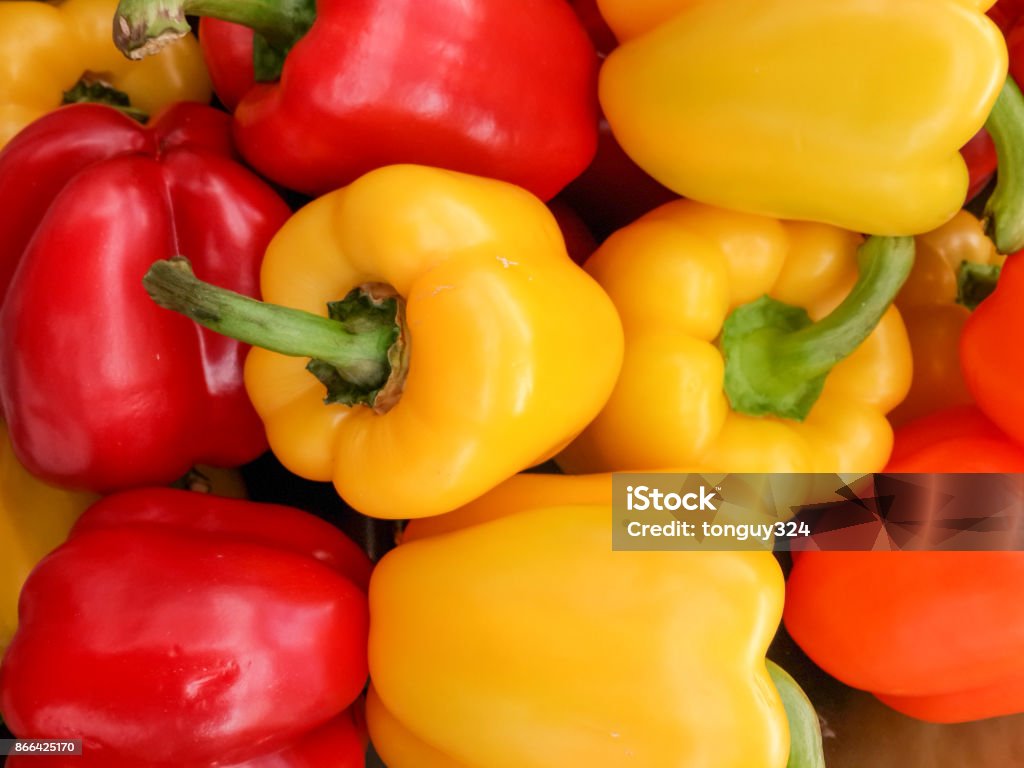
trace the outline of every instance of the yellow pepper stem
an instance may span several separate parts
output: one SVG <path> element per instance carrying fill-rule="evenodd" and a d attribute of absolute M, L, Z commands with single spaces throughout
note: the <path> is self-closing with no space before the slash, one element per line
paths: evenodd
<path fill-rule="evenodd" d="M 812 703 L 796 681 L 784 670 L 769 659 L 767 665 L 769 673 L 782 700 L 789 726 L 790 736 L 790 752 L 786 768 L 825 768 L 822 738 L 818 717 Z"/>
<path fill-rule="evenodd" d="M 167 45 L 192 32 L 186 15 L 210 17 L 246 26 L 255 32 L 253 57 L 256 80 L 271 81 L 279 77 L 285 56 L 294 44 L 308 31 L 316 17 L 315 0 L 121 0 L 114 17 L 113 32 L 114 44 L 129 59 L 140 59 L 157 52 Z"/>
<path fill-rule="evenodd" d="M 791 306 L 765 296 L 739 307 L 730 314 L 723 326 L 721 345 L 725 361 L 724 390 L 734 410 L 753 415 L 772 415 L 799 420 L 805 419 L 820 395 L 827 375 L 836 364 L 851 354 L 875 328 L 910 273 L 914 257 L 914 238 L 871 236 L 858 251 L 860 278 L 841 304 L 827 316 L 813 323 L 803 308 Z"/>
<path fill-rule="evenodd" d="M 307 369 L 327 387 L 326 403 L 365 404 L 380 409 L 384 397 L 391 401 L 404 378 L 405 350 L 401 302 L 392 295 L 381 299 L 369 288 L 356 289 L 343 299 L 328 305 L 329 317 L 258 301 L 229 290 L 209 284 L 196 278 L 187 259 L 180 256 L 154 263 L 143 279 L 143 284 L 152 299 L 160 306 L 183 314 L 204 327 L 231 338 L 289 356 L 311 358 Z"/>
<path fill-rule="evenodd" d="M 1008 77 L 985 125 L 995 144 L 998 161 L 998 170 L 996 186 L 985 206 L 983 222 L 987 234 L 991 237 L 1000 253 L 1011 254 L 1024 248 L 1024 97 L 1012 77 Z"/>

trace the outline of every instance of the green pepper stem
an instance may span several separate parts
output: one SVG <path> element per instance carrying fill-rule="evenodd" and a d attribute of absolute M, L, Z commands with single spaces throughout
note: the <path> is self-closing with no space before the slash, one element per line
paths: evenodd
<path fill-rule="evenodd" d="M 871 237 L 859 248 L 858 257 L 860 275 L 856 284 L 840 305 L 824 318 L 800 330 L 781 338 L 775 352 L 782 367 L 800 366 L 805 375 L 814 376 L 828 373 L 836 364 L 850 355 L 869 335 L 889 307 L 908 276 L 913 265 L 914 253 L 914 242 L 912 238 L 893 238 Z"/>
<path fill-rule="evenodd" d="M 788 722 L 790 734 L 790 752 L 786 768 L 825 768 L 823 745 L 819 719 L 811 701 L 796 681 L 784 670 L 769 659 L 767 665 L 769 673 L 782 701 Z"/>
<path fill-rule="evenodd" d="M 734 410 L 753 415 L 773 415 L 800 420 L 805 418 L 820 395 L 826 376 L 836 364 L 850 355 L 873 331 L 907 278 L 913 264 L 914 238 L 871 236 L 858 250 L 860 278 L 842 303 L 823 319 L 812 323 L 805 310 L 787 305 L 765 296 L 735 309 L 724 323 L 721 343 L 725 361 L 725 391 Z"/>
<path fill-rule="evenodd" d="M 310 0 L 121 0 L 114 17 L 113 31 L 114 43 L 129 59 L 140 59 L 157 52 L 166 45 L 191 32 L 186 15 L 205 16 L 243 25 L 251 29 L 277 50 L 285 52 L 308 31 L 315 17 L 315 4 Z"/>
<path fill-rule="evenodd" d="M 957 302 L 972 311 L 995 290 L 1001 270 L 1001 266 L 993 264 L 982 264 L 963 261 L 957 271 Z"/>
<path fill-rule="evenodd" d="M 371 404 L 392 376 L 393 346 L 402 337 L 396 299 L 376 300 L 360 296 L 337 303 L 347 310 L 343 320 L 259 301 L 196 279 L 187 258 L 175 257 L 154 263 L 142 281 L 151 298 L 160 306 L 183 314 L 206 328 L 239 341 L 290 356 L 311 358 L 309 369 L 329 387 L 338 379 L 349 388 L 337 395 L 329 391 L 327 402 Z"/>
<path fill-rule="evenodd" d="M 998 251 L 1003 254 L 1012 254 L 1024 248 L 1024 97 L 1012 77 L 1008 77 L 984 127 L 991 136 L 995 145 L 998 165 L 996 185 L 985 206 L 983 220 L 986 232 L 993 240 Z"/>
<path fill-rule="evenodd" d="M 125 93 L 116 89 L 96 76 L 86 72 L 73 87 L 63 93 L 62 104 L 66 105 L 81 103 L 100 104 L 112 107 L 141 123 L 145 123 L 148 119 L 148 115 L 144 112 L 131 106 L 129 96 Z"/>

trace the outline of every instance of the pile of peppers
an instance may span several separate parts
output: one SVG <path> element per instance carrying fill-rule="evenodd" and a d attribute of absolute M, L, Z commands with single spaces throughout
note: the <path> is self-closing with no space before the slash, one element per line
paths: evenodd
<path fill-rule="evenodd" d="M 418 0 L 9 0 L 0 4 L 0 683 L 0 764 L 15 768 L 837 768 L 863 764 L 867 741 L 873 765 L 913 765 L 900 750 L 931 750 L 933 768 L 959 766 L 956 750 L 937 747 L 967 724 L 987 734 L 995 765 L 1011 765 L 1024 724 L 1024 554 L 1017 552 L 620 552 L 612 549 L 613 473 L 1024 473 L 1024 347 L 1024 136 L 1024 3 L 1019 0 Z M 864 700 L 885 714 L 864 721 Z"/>

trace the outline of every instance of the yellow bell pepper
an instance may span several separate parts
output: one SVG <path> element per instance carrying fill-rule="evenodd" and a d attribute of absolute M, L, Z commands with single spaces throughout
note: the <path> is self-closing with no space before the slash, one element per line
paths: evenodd
<path fill-rule="evenodd" d="M 370 687 L 367 718 L 372 742 L 389 768 L 546 768 L 550 766 L 780 768 L 788 764 L 789 732 L 785 710 L 765 664 L 765 653 L 780 619 L 784 578 L 770 553 L 708 552 L 648 552 L 634 557 L 611 549 L 611 476 L 584 479 L 528 476 L 515 477 L 476 504 L 481 511 L 494 502 L 505 510 L 498 519 L 482 520 L 475 512 L 461 518 L 465 528 L 436 529 L 434 519 L 412 521 L 405 541 L 381 560 L 371 578 Z"/>
<path fill-rule="evenodd" d="M 910 269 L 913 258 L 912 240 L 872 238 L 861 249 L 862 236 L 823 224 L 783 221 L 711 207 L 688 200 L 668 203 L 612 235 L 584 265 L 607 291 L 619 310 L 626 334 L 625 360 L 616 388 L 602 412 L 557 460 L 564 470 L 574 473 L 679 467 L 708 472 L 877 472 L 886 464 L 892 444 L 892 430 L 884 415 L 905 397 L 911 379 L 911 354 L 904 325 L 891 302 Z M 757 329 L 730 354 L 730 329 L 762 312 L 777 313 L 791 327 Z M 749 386 L 765 388 L 750 401 Z M 885 250 L 886 242 L 899 244 L 895 252 Z"/>
<path fill-rule="evenodd" d="M 61 105 L 63 95 L 86 74 L 128 95 L 132 107 L 149 115 L 176 101 L 208 102 L 212 94 L 210 81 L 196 39 L 189 37 L 178 42 L 145 61 L 133 62 L 126 59 L 114 45 L 111 30 L 117 0 L 66 0 L 62 2 L 37 2 L 33 0 L 0 1 L 0 148 L 24 126 Z"/>
<path fill-rule="evenodd" d="M 622 44 L 607 57 L 600 74 L 600 101 L 615 137 L 635 162 L 661 183 L 688 198 L 763 215 L 828 223 L 858 232 L 888 235 L 918 234 L 939 227 L 963 205 L 968 182 L 966 166 L 958 151 L 987 121 L 1007 75 L 1007 48 L 999 30 L 983 13 L 992 0 L 902 0 L 890 3 L 864 0 L 598 0 L 599 8 Z"/>
<path fill-rule="evenodd" d="M 981 222 L 966 210 L 962 211 L 940 228 L 916 237 L 916 253 L 914 267 L 895 301 L 907 328 L 913 356 L 913 377 L 907 397 L 889 414 L 889 421 L 896 427 L 940 410 L 973 402 L 961 371 L 959 339 L 972 308 L 994 284 L 1005 256 L 998 254 L 993 243 L 984 233 Z"/>
<path fill-rule="evenodd" d="M 90 494 L 68 491 L 50 486 L 30 475 L 17 460 L 9 442 L 6 424 L 0 421 L 0 655 L 9 642 L 17 625 L 17 603 L 22 584 L 38 561 L 64 541 L 75 520 L 97 497 Z"/>
<path fill-rule="evenodd" d="M 459 173 L 412 165 L 385 167 L 311 203 L 292 217 L 271 241 L 262 266 L 261 291 L 268 305 L 241 299 L 226 311 L 217 301 L 201 312 L 197 294 L 174 302 L 173 282 L 184 279 L 196 291 L 225 293 L 187 277 L 167 261 L 156 265 L 144 282 L 156 300 L 214 329 L 255 345 L 246 360 L 245 379 L 249 396 L 265 424 L 270 446 L 285 468 L 310 480 L 333 481 L 340 495 L 357 510 L 374 517 L 410 518 L 443 513 L 463 505 L 524 468 L 548 459 L 564 447 L 597 414 L 613 387 L 622 359 L 622 330 L 615 308 L 600 287 L 568 257 L 556 220 L 542 202 L 514 185 Z M 376 296 L 369 303 L 398 305 L 376 330 L 352 338 L 338 302 L 355 289 L 369 285 Z M 251 326 L 254 333 L 230 325 L 246 312 L 269 313 Z M 301 323 L 301 350 L 289 339 L 271 340 L 269 334 L 283 333 Z M 341 360 L 343 338 L 370 347 Z M 358 378 L 356 396 L 338 385 L 339 378 L 350 384 Z M 321 353 L 309 347 L 322 338 Z"/>

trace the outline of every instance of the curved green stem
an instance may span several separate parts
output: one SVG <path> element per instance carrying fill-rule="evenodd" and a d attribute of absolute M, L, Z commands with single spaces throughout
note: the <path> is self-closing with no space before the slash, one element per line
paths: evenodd
<path fill-rule="evenodd" d="M 788 673 L 769 659 L 767 663 L 768 670 L 783 703 L 789 725 L 790 737 L 790 753 L 786 768 L 825 768 L 825 764 L 821 731 L 817 714 L 811 702 L 799 685 Z"/>
<path fill-rule="evenodd" d="M 316 17 L 315 0 L 121 0 L 114 17 L 113 32 L 114 44 L 130 59 L 140 59 L 157 52 L 168 44 L 190 33 L 191 29 L 185 15 L 210 17 L 246 26 L 254 31 L 254 62 L 257 81 L 272 80 L 279 76 L 284 58 L 293 45 L 310 29 Z"/>
<path fill-rule="evenodd" d="M 860 277 L 851 292 L 833 312 L 813 324 L 805 311 L 764 296 L 734 310 L 723 325 L 721 344 L 725 361 L 724 389 L 734 410 L 753 415 L 773 415 L 799 420 L 805 418 L 820 395 L 826 376 L 836 364 L 850 355 L 874 329 L 904 283 L 913 264 L 914 242 L 911 237 L 886 237 L 872 236 L 858 250 Z"/>
<path fill-rule="evenodd" d="M 393 348 L 402 339 L 400 306 L 396 298 L 376 299 L 358 289 L 342 300 L 328 305 L 330 317 L 258 301 L 226 289 L 211 285 L 196 278 L 187 259 L 177 257 L 154 263 L 142 281 L 147 291 L 158 305 L 185 315 L 199 324 L 225 336 L 289 356 L 311 358 L 308 368 L 328 389 L 326 403 L 372 404 L 391 379 L 396 358 Z"/>
<path fill-rule="evenodd" d="M 999 252 L 1005 254 L 1014 253 L 1024 248 L 1024 97 L 1014 80 L 1009 76 L 984 126 L 994 141 L 998 161 L 996 186 L 985 206 L 983 221 L 986 232 L 993 240 Z"/>

